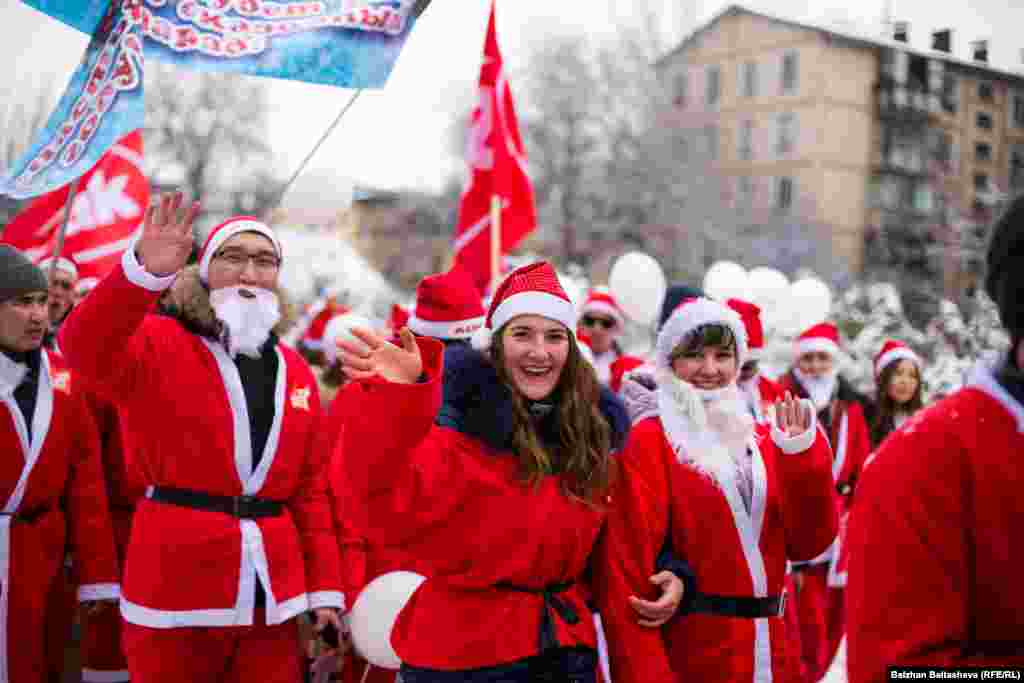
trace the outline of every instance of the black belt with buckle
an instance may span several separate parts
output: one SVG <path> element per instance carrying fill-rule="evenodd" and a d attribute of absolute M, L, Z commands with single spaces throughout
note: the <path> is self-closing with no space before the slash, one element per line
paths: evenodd
<path fill-rule="evenodd" d="M 539 650 L 542 654 L 549 649 L 559 647 L 554 624 L 553 613 L 558 615 L 561 620 L 570 625 L 578 625 L 580 618 L 573 606 L 563 601 L 558 595 L 568 590 L 574 585 L 574 581 L 555 583 L 539 588 L 530 588 L 504 582 L 497 584 L 497 588 L 511 591 L 541 595 L 543 599 L 539 635 Z"/>
<path fill-rule="evenodd" d="M 12 520 L 12 524 L 25 523 L 31 524 L 37 521 L 53 508 L 48 507 L 42 507 L 29 510 L 10 513 L 0 512 L 0 516 L 10 517 Z"/>
<path fill-rule="evenodd" d="M 222 513 L 241 519 L 252 519 L 281 516 L 285 507 L 282 502 L 250 496 L 222 496 L 189 489 L 157 486 L 148 491 L 146 497 L 154 501 L 198 510 Z"/>
<path fill-rule="evenodd" d="M 756 597 L 737 597 L 698 593 L 688 601 L 686 613 L 693 613 L 752 619 L 778 617 L 783 616 L 785 610 L 786 596 L 784 591 L 781 595 L 760 598 Z"/>

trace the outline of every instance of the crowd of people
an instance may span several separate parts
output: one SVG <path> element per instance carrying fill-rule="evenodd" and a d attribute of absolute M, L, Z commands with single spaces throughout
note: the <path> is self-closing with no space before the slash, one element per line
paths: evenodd
<path fill-rule="evenodd" d="M 147 213 L 141 236 L 107 277 L 83 282 L 67 257 L 38 264 L 0 244 L 0 398 L 4 407 L 0 469 L 0 683 L 60 681 L 73 620 L 82 623 L 81 681 L 116 683 L 337 680 L 382 683 L 782 681 L 816 683 L 838 667 L 854 683 L 885 681 L 893 664 L 1024 666 L 1024 592 L 1011 576 L 1024 551 L 1011 538 L 1024 513 L 1016 492 L 1024 476 L 1024 277 L 1013 267 L 1024 255 L 1024 199 L 1014 202 L 994 227 L 986 283 L 1013 345 L 994 367 L 983 361 L 964 389 L 926 408 L 920 356 L 899 339 L 887 340 L 875 357 L 876 394 L 860 395 L 838 372 L 844 342 L 835 324 L 821 320 L 796 338 L 790 369 L 770 379 L 758 364 L 766 342 L 757 305 L 739 300 L 718 301 L 685 284 L 669 288 L 651 353 L 632 356 L 619 345 L 628 317 L 612 291 L 597 286 L 576 306 L 549 263 L 532 263 L 509 272 L 486 301 L 460 266 L 422 279 L 410 312 L 396 306 L 386 329 L 351 312 L 333 295 L 305 316 L 301 329 L 285 337 L 295 317 L 278 283 L 285 254 L 272 228 L 251 216 L 228 219 L 195 246 L 191 227 L 200 207 L 167 193 Z M 347 614 L 370 582 L 400 570 L 423 578 L 383 637 L 403 664 L 398 672 L 368 663 L 349 638 Z"/>

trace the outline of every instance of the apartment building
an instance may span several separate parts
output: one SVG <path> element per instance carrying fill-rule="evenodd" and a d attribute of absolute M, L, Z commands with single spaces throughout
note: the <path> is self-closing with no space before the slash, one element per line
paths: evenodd
<path fill-rule="evenodd" d="M 657 64 L 673 99 L 673 121 L 699 130 L 709 157 L 731 185 L 731 201 L 738 207 L 755 206 L 807 220 L 828 229 L 834 255 L 855 272 L 863 266 L 866 242 L 899 234 L 925 243 L 950 244 L 940 266 L 949 287 L 965 287 L 977 265 L 963 245 L 977 237 L 999 202 L 1024 189 L 1024 74 L 1001 70 L 988 65 L 986 44 L 973 44 L 969 60 L 956 57 L 951 50 L 952 31 L 936 32 L 929 47 L 909 44 L 906 25 L 897 23 L 890 37 L 860 35 L 763 14 L 733 4 L 694 32 Z"/>

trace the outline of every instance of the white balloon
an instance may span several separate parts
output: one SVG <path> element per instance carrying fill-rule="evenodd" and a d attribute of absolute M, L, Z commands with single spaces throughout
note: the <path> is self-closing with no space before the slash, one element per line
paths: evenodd
<path fill-rule="evenodd" d="M 767 333 L 778 328 L 780 320 L 783 316 L 790 285 L 788 278 L 775 268 L 759 267 L 750 271 L 748 275 L 748 285 L 750 292 L 751 301 L 762 309 L 761 319 Z"/>
<path fill-rule="evenodd" d="M 749 298 L 747 271 L 740 265 L 730 261 L 719 261 L 712 265 L 706 273 L 703 282 L 703 289 L 708 296 L 719 301 L 723 302 L 729 298 L 738 298 L 745 299 Z"/>
<path fill-rule="evenodd" d="M 791 286 L 789 295 L 792 313 L 790 317 L 790 324 L 797 329 L 790 330 L 796 333 L 825 320 L 831 311 L 832 296 L 829 287 L 823 282 L 816 278 L 804 278 L 796 282 Z"/>
<path fill-rule="evenodd" d="M 653 324 L 658 318 L 661 306 L 667 290 L 667 283 L 663 270 L 656 260 L 643 252 L 630 252 L 618 258 L 611 269 L 609 280 L 609 288 L 619 305 L 629 318 L 641 324 L 648 325 Z"/>
<path fill-rule="evenodd" d="M 391 633 L 398 616 L 411 597 L 425 580 L 425 576 L 409 571 L 396 571 L 379 576 L 368 584 L 359 595 L 349 614 L 349 622 L 354 646 L 361 656 L 375 666 L 392 670 L 400 670 L 401 662 L 391 644 Z"/>

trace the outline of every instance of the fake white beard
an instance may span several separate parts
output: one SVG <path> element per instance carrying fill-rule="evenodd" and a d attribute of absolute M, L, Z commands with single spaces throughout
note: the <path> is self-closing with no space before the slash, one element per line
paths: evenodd
<path fill-rule="evenodd" d="M 658 384 L 659 412 L 662 424 L 680 462 L 690 465 L 721 485 L 736 479 L 743 460 L 750 457 L 746 446 L 754 430 L 754 422 L 744 399 L 735 383 L 717 390 L 701 390 L 680 379 L 670 370 L 659 371 Z"/>
<path fill-rule="evenodd" d="M 226 333 L 223 341 L 232 359 L 239 353 L 254 358 L 259 358 L 261 348 L 268 338 L 271 330 L 279 321 L 281 317 L 278 298 L 275 293 L 265 289 L 245 286 L 234 286 L 214 290 L 210 295 L 210 301 L 217 317 L 224 325 Z M 246 298 L 239 293 L 244 290 L 253 294 L 256 298 Z"/>
<path fill-rule="evenodd" d="M 831 402 L 838 383 L 838 370 L 834 369 L 821 377 L 812 377 L 804 373 L 798 368 L 794 368 L 794 374 L 802 385 L 807 391 L 815 407 L 815 410 L 819 412 Z"/>
<path fill-rule="evenodd" d="M 28 366 L 22 363 L 16 362 L 4 354 L 0 353 L 0 397 L 6 397 L 11 396 L 24 379 L 28 372 Z"/>

